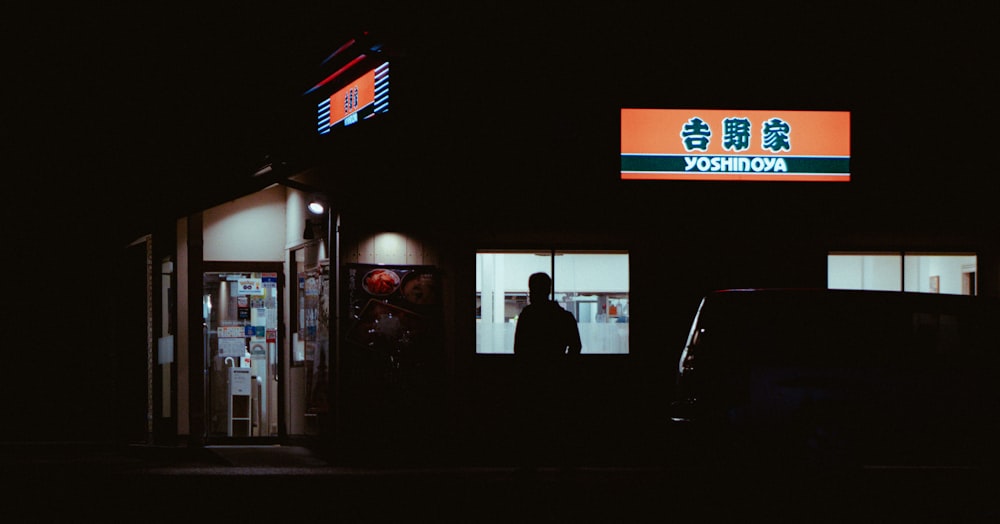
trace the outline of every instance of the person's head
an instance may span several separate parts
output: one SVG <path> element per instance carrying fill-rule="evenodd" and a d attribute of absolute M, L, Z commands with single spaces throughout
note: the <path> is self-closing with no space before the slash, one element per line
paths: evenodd
<path fill-rule="evenodd" d="M 538 301 L 547 299 L 551 290 L 551 279 L 547 273 L 541 272 L 537 272 L 530 275 L 528 283 L 529 289 L 529 297 L 531 301 Z"/>

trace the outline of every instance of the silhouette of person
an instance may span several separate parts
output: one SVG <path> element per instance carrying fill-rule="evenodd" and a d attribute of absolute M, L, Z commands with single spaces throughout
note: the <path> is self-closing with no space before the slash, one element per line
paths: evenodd
<path fill-rule="evenodd" d="M 571 397 L 570 363 L 581 353 L 582 345 L 576 319 L 571 313 L 549 298 L 552 288 L 551 278 L 545 272 L 537 272 L 529 276 L 529 304 L 522 309 L 517 320 L 514 338 L 514 349 L 520 422 L 519 436 L 522 467 L 534 468 L 548 455 L 561 462 L 567 459 L 569 445 L 572 437 L 566 434 Z"/>

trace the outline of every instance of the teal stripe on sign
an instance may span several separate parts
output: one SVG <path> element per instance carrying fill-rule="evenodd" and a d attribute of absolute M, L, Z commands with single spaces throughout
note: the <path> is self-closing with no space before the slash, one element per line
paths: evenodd
<path fill-rule="evenodd" d="M 685 172 L 686 164 L 684 156 L 676 155 L 621 155 L 621 170 L 628 172 Z M 792 174 L 799 173 L 822 174 L 850 174 L 850 159 L 841 157 L 779 157 L 784 159 L 788 171 L 777 171 Z M 740 170 L 724 169 L 717 170 L 692 168 L 689 172 L 710 172 L 761 173 L 770 171 L 747 169 Z M 711 159 L 716 158 L 720 159 L 735 158 L 724 156 L 701 155 L 697 157 Z M 757 158 L 778 158 L 762 156 Z M 743 157 L 752 159 L 756 157 Z"/>
<path fill-rule="evenodd" d="M 685 167 L 685 162 L 682 156 L 670 156 L 628 155 L 621 155 L 621 170 L 629 172 L 683 172 Z"/>

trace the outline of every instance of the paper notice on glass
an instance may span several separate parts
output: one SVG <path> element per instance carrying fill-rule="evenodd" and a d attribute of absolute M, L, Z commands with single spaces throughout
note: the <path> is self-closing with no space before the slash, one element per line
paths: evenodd
<path fill-rule="evenodd" d="M 174 362 L 174 339 L 173 334 L 158 338 L 157 356 L 158 354 L 158 364 L 168 364 Z"/>
<path fill-rule="evenodd" d="M 243 278 L 238 281 L 237 284 L 238 295 L 263 295 L 263 286 L 262 279 L 258 278 Z"/>
<path fill-rule="evenodd" d="M 245 338 L 219 338 L 219 357 L 243 357 L 245 352 Z"/>
<path fill-rule="evenodd" d="M 258 326 L 264 326 L 268 316 L 268 310 L 262 307 L 260 308 L 253 308 L 251 311 L 252 314 L 250 318 L 251 322 L 251 325 Z"/>
<path fill-rule="evenodd" d="M 265 327 L 270 330 L 277 329 L 278 323 L 277 308 L 268 308 L 267 311 L 266 322 Z"/>
<path fill-rule="evenodd" d="M 265 357 L 267 353 L 266 350 L 267 347 L 265 338 L 261 338 L 253 337 L 250 342 L 250 350 L 251 357 L 259 358 L 260 357 Z"/>
<path fill-rule="evenodd" d="M 245 328 L 241 324 L 236 326 L 221 326 L 217 328 L 217 335 L 219 339 L 228 338 L 241 338 L 245 336 Z"/>

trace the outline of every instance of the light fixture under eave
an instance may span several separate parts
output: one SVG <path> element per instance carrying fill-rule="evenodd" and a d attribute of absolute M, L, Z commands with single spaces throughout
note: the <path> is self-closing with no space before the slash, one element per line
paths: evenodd
<path fill-rule="evenodd" d="M 315 215 L 322 215 L 325 211 L 325 205 L 321 201 L 315 200 L 310 202 L 307 207 L 310 212 Z"/>
<path fill-rule="evenodd" d="M 313 195 L 310 200 L 307 206 L 308 211 L 315 215 L 323 215 L 326 211 L 327 207 L 325 199 L 317 195 Z"/>
<path fill-rule="evenodd" d="M 253 175 L 255 177 L 263 176 L 272 173 L 273 167 L 271 163 L 267 163 L 258 169 Z"/>

